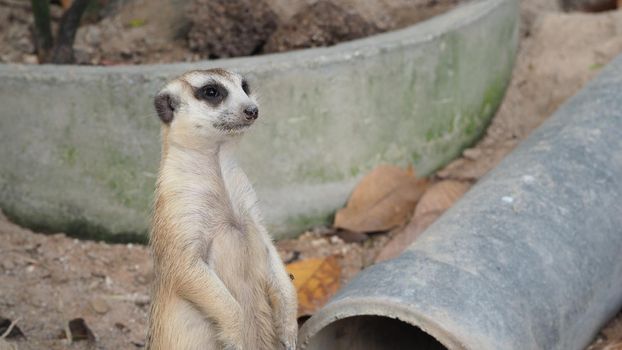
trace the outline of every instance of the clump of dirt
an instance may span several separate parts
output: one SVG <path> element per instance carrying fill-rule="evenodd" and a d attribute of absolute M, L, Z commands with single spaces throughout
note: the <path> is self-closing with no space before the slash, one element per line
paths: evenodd
<path fill-rule="evenodd" d="M 244 56 L 260 53 L 265 43 L 276 29 L 278 18 L 272 9 L 262 0 L 193 0 L 188 7 L 188 17 L 190 21 L 190 29 L 188 33 L 188 45 L 191 50 L 200 54 L 201 58 L 214 58 Z"/>
<path fill-rule="evenodd" d="M 269 39 L 264 48 L 263 52 L 280 52 L 311 47 L 330 46 L 338 43 L 371 35 L 377 33 L 380 29 L 357 14 L 349 11 L 329 1 L 318 1 L 295 15 L 288 21 L 282 24 L 279 28 Z"/>
<path fill-rule="evenodd" d="M 0 3 L 0 62 L 12 62 L 37 63 L 36 55 L 34 57 L 35 49 L 30 32 L 33 21 L 32 17 L 28 12 L 29 7 L 19 5 L 11 6 Z"/>

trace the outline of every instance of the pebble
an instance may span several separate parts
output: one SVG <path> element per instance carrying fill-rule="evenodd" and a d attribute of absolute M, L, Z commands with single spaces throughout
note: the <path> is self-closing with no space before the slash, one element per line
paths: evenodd
<path fill-rule="evenodd" d="M 38 59 L 36 55 L 29 54 L 25 54 L 22 58 L 24 63 L 27 64 L 37 64 L 39 63 Z"/>
<path fill-rule="evenodd" d="M 501 198 L 503 202 L 507 203 L 508 204 L 512 204 L 514 202 L 514 198 L 510 196 L 505 196 Z"/>
<path fill-rule="evenodd" d="M 99 314 L 105 314 L 110 310 L 110 306 L 108 304 L 104 299 L 100 298 L 96 298 L 92 300 L 91 300 L 90 304 L 94 311 L 98 313 Z"/>
<path fill-rule="evenodd" d="M 535 180 L 534 176 L 530 175 L 523 175 L 522 177 L 522 181 L 527 184 L 531 184 L 531 183 L 535 182 Z"/>

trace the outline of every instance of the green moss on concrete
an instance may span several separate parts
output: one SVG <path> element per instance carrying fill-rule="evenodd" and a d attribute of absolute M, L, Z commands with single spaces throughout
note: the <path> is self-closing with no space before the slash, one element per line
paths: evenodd
<path fill-rule="evenodd" d="M 415 151 L 414 150 L 411 154 L 411 161 L 412 163 L 416 163 L 420 161 L 422 156 L 421 155 L 419 152 Z"/>
<path fill-rule="evenodd" d="M 282 227 L 277 229 L 276 237 L 282 236 L 279 232 L 289 232 L 289 234 L 285 234 L 284 236 L 289 236 L 298 234 L 303 232 L 309 229 L 318 226 L 327 225 L 332 225 L 334 220 L 335 212 L 333 211 L 329 211 L 322 213 L 318 213 L 307 215 L 299 215 L 291 217 L 287 219 Z"/>
<path fill-rule="evenodd" d="M 63 145 L 65 146 L 61 146 L 61 157 L 65 163 L 69 166 L 75 166 L 78 151 L 77 150 L 73 145 Z"/>

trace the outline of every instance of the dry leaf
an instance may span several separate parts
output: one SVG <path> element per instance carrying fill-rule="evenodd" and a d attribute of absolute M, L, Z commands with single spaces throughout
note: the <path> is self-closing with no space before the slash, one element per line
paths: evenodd
<path fill-rule="evenodd" d="M 392 238 L 383 248 L 375 259 L 375 263 L 395 258 L 400 255 L 420 234 L 459 199 L 470 187 L 470 183 L 451 180 L 444 180 L 433 185 L 424 193 L 416 207 L 415 212 L 411 221 L 403 231 Z"/>
<path fill-rule="evenodd" d="M 427 180 L 418 180 L 412 170 L 405 170 L 395 166 L 383 165 L 374 169 L 371 173 L 364 177 L 354 190 L 345 208 L 339 210 L 336 214 L 334 225 L 335 227 L 357 232 L 373 232 L 386 231 L 406 223 L 416 204 L 427 186 Z"/>
<path fill-rule="evenodd" d="M 339 287 L 341 271 L 340 266 L 337 260 L 333 255 L 325 258 L 313 258 L 301 260 L 287 265 L 287 271 L 294 277 L 293 282 L 298 294 L 298 315 L 300 316 L 313 314 L 318 308 L 322 307 L 333 294 L 337 291 Z"/>
<path fill-rule="evenodd" d="M 442 212 L 429 212 L 419 217 L 417 220 L 412 220 L 404 230 L 393 237 L 382 249 L 375 258 L 376 263 L 395 258 L 401 254 L 411 243 L 415 241 L 418 236 L 442 214 Z"/>
<path fill-rule="evenodd" d="M 471 186 L 471 183 L 452 180 L 446 180 L 434 184 L 424 193 L 416 207 L 413 220 L 420 216 L 430 212 L 440 211 L 444 211 L 451 207 L 454 203 L 465 194 Z"/>

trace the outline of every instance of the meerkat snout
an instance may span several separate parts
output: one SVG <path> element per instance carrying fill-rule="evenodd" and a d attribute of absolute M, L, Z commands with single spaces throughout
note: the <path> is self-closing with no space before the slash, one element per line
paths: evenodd
<path fill-rule="evenodd" d="M 251 105 L 253 106 L 247 106 L 244 110 L 245 116 L 246 114 L 245 118 L 250 121 L 251 120 L 256 120 L 258 117 L 258 107 L 255 105 Z"/>
<path fill-rule="evenodd" d="M 191 71 L 168 83 L 155 97 L 154 104 L 158 115 L 162 122 L 172 129 L 185 130 L 193 130 L 196 135 L 214 138 L 219 138 L 241 133 L 251 126 L 259 115 L 257 103 L 254 96 L 251 92 L 248 81 L 240 75 L 232 72 L 220 69 L 203 70 Z"/>

